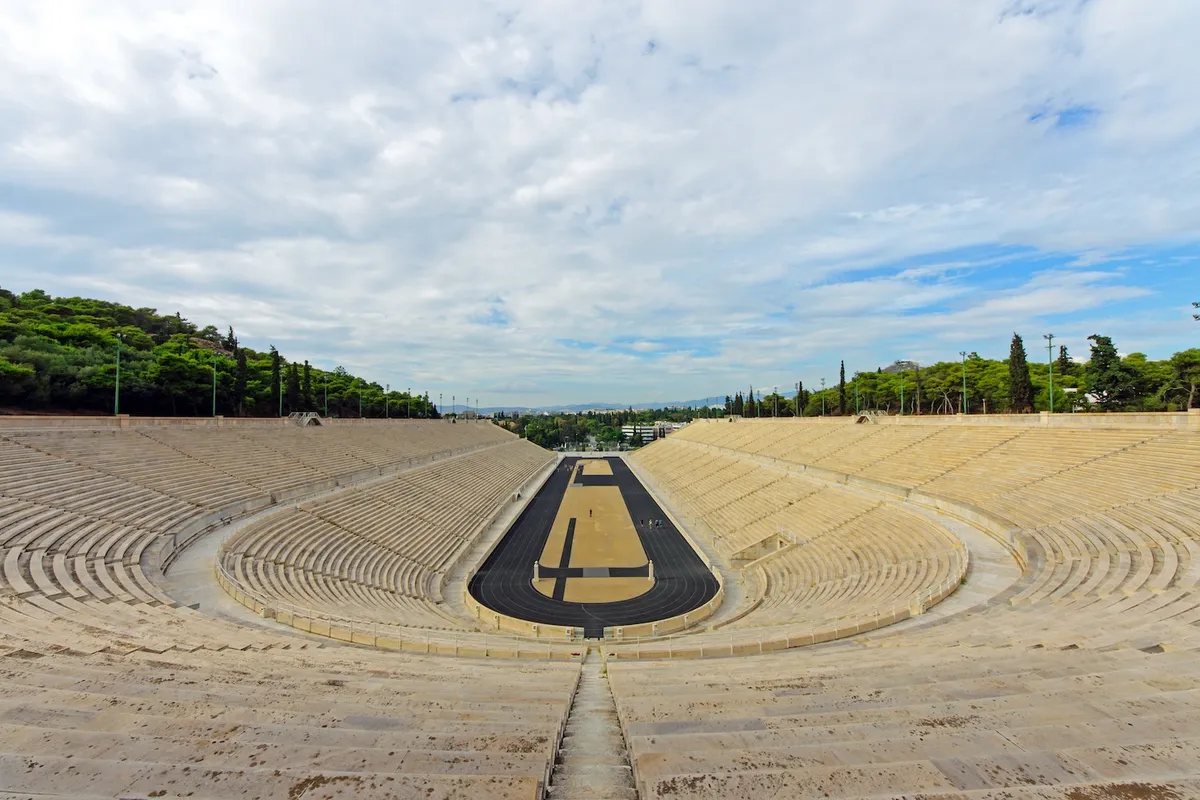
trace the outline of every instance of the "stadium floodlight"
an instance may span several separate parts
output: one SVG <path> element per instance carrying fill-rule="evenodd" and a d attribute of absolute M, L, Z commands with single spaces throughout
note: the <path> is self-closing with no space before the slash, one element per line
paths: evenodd
<path fill-rule="evenodd" d="M 962 358 L 962 402 L 960 408 L 960 413 L 967 414 L 967 397 L 966 374 L 965 368 L 967 352 L 965 351 L 960 351 L 960 355 Z"/>
<path fill-rule="evenodd" d="M 121 347 L 124 334 L 119 332 L 116 335 L 117 347 L 115 385 L 114 398 L 114 416 L 119 415 L 120 370 L 121 352 Z"/>
<path fill-rule="evenodd" d="M 1053 413 L 1054 409 L 1053 376 L 1053 344 L 1054 334 L 1044 334 L 1043 338 L 1047 340 L 1048 344 L 1049 390 L 1049 412 Z"/>

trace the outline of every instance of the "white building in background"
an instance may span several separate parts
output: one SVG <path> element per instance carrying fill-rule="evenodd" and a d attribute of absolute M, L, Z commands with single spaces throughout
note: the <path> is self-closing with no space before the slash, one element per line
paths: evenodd
<path fill-rule="evenodd" d="M 640 435 L 643 443 L 648 443 L 654 440 L 662 438 L 671 433 L 684 427 L 687 423 L 681 423 L 665 421 L 657 421 L 653 423 L 640 423 L 623 425 L 621 429 L 626 441 L 636 434 Z"/>
<path fill-rule="evenodd" d="M 627 441 L 633 438 L 635 435 L 640 437 L 643 443 L 647 443 L 657 438 L 655 434 L 655 424 L 638 423 L 623 425 L 621 429 L 623 435 Z"/>

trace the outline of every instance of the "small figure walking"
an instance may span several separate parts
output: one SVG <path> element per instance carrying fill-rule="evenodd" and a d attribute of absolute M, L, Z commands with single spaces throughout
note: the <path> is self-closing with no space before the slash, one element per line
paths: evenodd
<path fill-rule="evenodd" d="M 592 516 L 592 509 L 589 509 L 589 518 L 593 517 Z"/>

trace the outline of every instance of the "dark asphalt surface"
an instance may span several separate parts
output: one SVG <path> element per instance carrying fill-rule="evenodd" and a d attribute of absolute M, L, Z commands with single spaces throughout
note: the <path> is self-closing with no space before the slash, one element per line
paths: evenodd
<path fill-rule="evenodd" d="M 614 476 L 583 476 L 577 480 L 585 485 L 618 485 L 648 558 L 654 562 L 656 582 L 649 592 L 632 599 L 607 603 L 571 603 L 545 596 L 532 587 L 532 569 L 547 540 L 566 489 L 571 482 L 577 458 L 565 459 L 514 523 L 468 585 L 471 595 L 485 606 L 505 615 L 545 624 L 582 627 L 587 638 L 602 638 L 604 627 L 637 624 L 679 615 L 700 607 L 714 596 L 719 588 L 716 579 L 622 459 L 609 459 Z M 663 528 L 650 529 L 637 526 L 639 520 L 663 519 Z"/>

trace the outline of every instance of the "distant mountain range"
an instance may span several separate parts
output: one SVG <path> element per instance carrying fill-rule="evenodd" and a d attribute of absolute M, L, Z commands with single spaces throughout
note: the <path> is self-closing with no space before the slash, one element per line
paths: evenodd
<path fill-rule="evenodd" d="M 506 406 L 482 407 L 478 410 L 484 414 L 492 414 L 500 411 L 514 412 L 539 413 L 543 412 L 552 413 L 559 412 L 576 413 L 592 410 L 624 410 L 631 407 L 635 409 L 655 409 L 667 407 L 702 407 L 709 403 L 709 399 L 699 399 L 697 400 L 673 400 L 638 402 L 621 404 L 600 402 L 590 403 L 541 406 L 542 407 Z M 724 397 L 716 398 L 718 404 L 723 403 Z"/>

